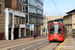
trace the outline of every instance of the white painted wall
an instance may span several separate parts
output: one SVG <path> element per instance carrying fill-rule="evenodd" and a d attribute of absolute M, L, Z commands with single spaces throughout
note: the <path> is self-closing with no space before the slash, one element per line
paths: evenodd
<path fill-rule="evenodd" d="M 25 13 L 15 10 L 14 10 L 7 8 L 5 10 L 5 39 L 8 40 L 9 40 L 9 35 L 8 37 L 9 33 L 9 13 L 12 13 L 12 23 L 11 36 L 12 41 L 14 38 L 14 33 L 13 35 L 14 29 L 14 16 L 25 17 Z M 26 28 L 26 23 L 24 24 L 20 24 L 19 33 L 19 37 L 21 37 L 21 28 Z M 26 36 L 26 32 L 24 33 Z M 24 30 L 26 31 L 26 29 Z"/>

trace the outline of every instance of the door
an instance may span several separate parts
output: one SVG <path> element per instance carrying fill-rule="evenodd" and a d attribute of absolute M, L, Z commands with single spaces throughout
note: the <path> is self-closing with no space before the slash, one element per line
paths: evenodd
<path fill-rule="evenodd" d="M 14 39 L 18 39 L 19 37 L 19 28 L 14 28 Z"/>
<path fill-rule="evenodd" d="M 11 40 L 11 28 L 9 28 L 9 40 Z"/>

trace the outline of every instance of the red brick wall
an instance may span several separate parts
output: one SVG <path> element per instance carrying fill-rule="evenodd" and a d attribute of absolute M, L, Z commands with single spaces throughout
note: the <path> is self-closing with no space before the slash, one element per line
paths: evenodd
<path fill-rule="evenodd" d="M 5 8 L 11 8 L 11 1 L 13 0 L 5 0 Z"/>
<path fill-rule="evenodd" d="M 22 12 L 22 4 L 17 2 L 17 10 L 21 10 Z"/>
<path fill-rule="evenodd" d="M 17 0 L 5 0 L 5 8 L 10 8 L 16 10 L 22 10 L 22 4 L 17 2 Z"/>
<path fill-rule="evenodd" d="M 17 8 L 17 0 L 12 0 L 12 6 L 11 4 L 12 7 L 11 8 L 16 10 Z"/>
<path fill-rule="evenodd" d="M 5 38 L 5 37 L 4 33 L 0 33 L 0 40 L 4 40 Z"/>

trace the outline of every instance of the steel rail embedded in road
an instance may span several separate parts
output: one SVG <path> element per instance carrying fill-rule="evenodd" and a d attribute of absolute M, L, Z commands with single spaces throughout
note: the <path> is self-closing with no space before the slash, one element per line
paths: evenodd
<path fill-rule="evenodd" d="M 39 50 L 44 47 L 49 45 L 53 45 L 55 43 L 50 42 L 49 44 L 49 42 L 45 44 L 40 46 L 40 47 L 33 49 L 35 50 Z M 52 50 L 55 50 L 56 48 L 60 43 L 56 43 L 58 44 L 56 45 L 55 46 Z"/>
<path fill-rule="evenodd" d="M 34 40 L 29 42 L 17 44 L 17 45 L 5 47 L 6 49 L 10 49 L 23 46 L 23 45 L 28 44 L 34 42 L 41 41 L 46 39 L 48 38 L 44 38 L 42 39 Z M 2 49 L 3 49 L 3 48 L 2 47 Z"/>

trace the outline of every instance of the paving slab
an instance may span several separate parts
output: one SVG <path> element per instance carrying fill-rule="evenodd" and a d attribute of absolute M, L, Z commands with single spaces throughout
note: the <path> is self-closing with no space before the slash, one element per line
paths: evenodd
<path fill-rule="evenodd" d="M 66 38 L 66 40 L 58 46 L 56 50 L 75 50 L 75 38 Z"/>

